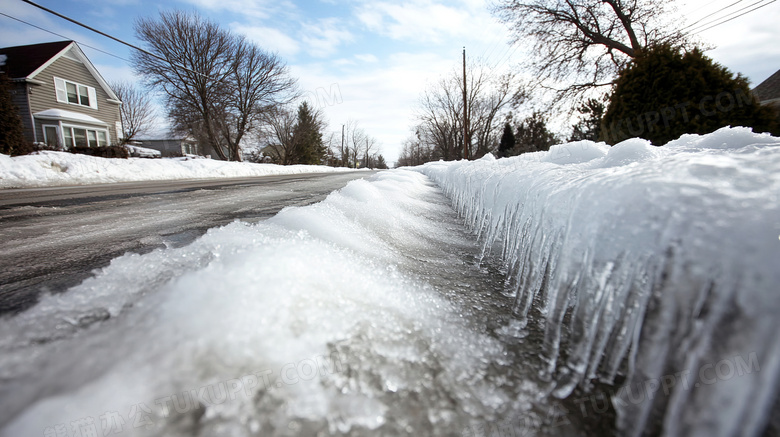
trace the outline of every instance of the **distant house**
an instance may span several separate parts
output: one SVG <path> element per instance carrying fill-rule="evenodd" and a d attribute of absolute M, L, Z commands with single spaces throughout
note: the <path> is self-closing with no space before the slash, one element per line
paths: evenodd
<path fill-rule="evenodd" d="M 4 48 L 0 49 L 0 71 L 6 74 L 14 83 L 12 99 L 20 111 L 26 138 L 33 143 L 45 143 L 50 146 L 61 146 L 67 149 L 76 146 L 94 147 L 117 144 L 122 136 L 120 109 L 121 102 L 116 95 L 76 43 L 72 41 L 56 42 Z"/>
<path fill-rule="evenodd" d="M 201 151 L 196 141 L 187 137 L 182 138 L 154 139 L 139 139 L 138 142 L 140 142 L 143 147 L 160 151 L 163 157 L 178 157 L 188 155 L 202 155 Z"/>
<path fill-rule="evenodd" d="M 752 90 L 753 93 L 758 99 L 762 105 L 772 106 L 777 109 L 780 109 L 780 70 L 779 70 L 762 82 Z"/>

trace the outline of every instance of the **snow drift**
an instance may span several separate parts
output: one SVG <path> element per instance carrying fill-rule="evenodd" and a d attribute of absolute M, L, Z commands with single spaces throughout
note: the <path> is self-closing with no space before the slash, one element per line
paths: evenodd
<path fill-rule="evenodd" d="M 445 224 L 459 225 L 441 192 L 421 174 L 407 171 L 388 171 L 349 184 L 320 203 L 300 208 L 287 208 L 269 220 L 254 225 L 238 222 L 211 230 L 188 246 L 156 250 L 145 255 L 127 254 L 67 293 L 44 296 L 34 308 L 0 322 L 0 436 L 66 435 L 113 435 L 218 436 L 347 434 L 356 435 L 459 435 L 473 416 L 488 420 L 501 405 L 515 405 L 517 397 L 504 392 L 502 375 L 486 376 L 488 369 L 506 361 L 502 343 L 469 325 L 464 316 L 470 311 L 450 301 L 421 276 L 440 274 L 444 253 L 425 263 L 426 252 L 448 242 L 473 245 L 464 229 L 458 236 Z M 469 266 L 452 265 L 468 277 Z"/>
<path fill-rule="evenodd" d="M 258 164 L 243 162 L 230 162 L 208 159 L 145 159 L 141 158 L 113 159 L 94 157 L 63 152 L 43 151 L 35 154 L 13 157 L 0 154 L 0 188 L 21 188 L 66 185 L 75 185 L 156 180 L 199 179 L 245 177 L 288 174 L 346 171 L 351 169 L 322 166 L 306 165 L 283 166 L 272 164 Z"/>
<path fill-rule="evenodd" d="M 618 428 L 622 435 L 640 435 L 645 431 L 675 435 L 706 436 L 758 435 L 765 427 L 780 387 L 780 240 L 780 138 L 755 134 L 747 128 L 724 128 L 707 136 L 686 135 L 659 148 L 637 138 L 613 146 L 585 141 L 553 146 L 550 151 L 497 160 L 490 155 L 476 162 L 436 162 L 417 168 L 438 183 L 484 244 L 485 255 L 498 255 L 514 280 L 508 287 L 513 296 L 516 319 L 506 330 L 521 336 L 531 313 L 544 318 L 544 355 L 548 363 L 547 376 L 555 381 L 554 396 L 565 398 L 579 385 L 587 389 L 593 379 L 633 387 L 651 387 L 643 401 L 629 402 L 614 392 L 611 400 L 618 414 Z M 742 362 L 755 368 L 736 377 L 734 368 Z M 692 370 L 689 381 L 669 378 Z"/>

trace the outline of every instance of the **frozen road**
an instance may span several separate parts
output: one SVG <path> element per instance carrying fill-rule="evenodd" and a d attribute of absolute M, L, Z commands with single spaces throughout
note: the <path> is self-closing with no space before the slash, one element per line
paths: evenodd
<path fill-rule="evenodd" d="M 147 252 L 157 247 L 184 245 L 193 240 L 210 228 L 237 220 L 256 221 L 270 217 L 286 206 L 299 206 L 321 201 L 329 193 L 342 187 L 352 180 L 368 176 L 370 172 L 358 172 L 293 175 L 235 179 L 125 183 L 71 187 L 0 190 L 0 314 L 24 309 L 35 301 L 41 290 L 60 291 L 78 283 L 90 275 L 93 270 L 107 265 L 112 259 L 126 252 Z"/>

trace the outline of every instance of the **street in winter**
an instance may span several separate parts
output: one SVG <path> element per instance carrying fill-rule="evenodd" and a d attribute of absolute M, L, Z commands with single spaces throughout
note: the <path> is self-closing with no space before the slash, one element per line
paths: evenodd
<path fill-rule="evenodd" d="M 776 436 L 780 434 L 780 57 L 777 5 L 765 0 L 754 3 L 573 1 L 411 2 L 164 2 L 158 6 L 111 1 L 85 14 L 81 1 L 0 0 L 0 320 L 0 437 L 182 436 Z"/>

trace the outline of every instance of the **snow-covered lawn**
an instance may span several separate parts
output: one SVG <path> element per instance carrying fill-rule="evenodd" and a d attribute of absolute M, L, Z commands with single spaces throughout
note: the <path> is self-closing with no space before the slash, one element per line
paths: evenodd
<path fill-rule="evenodd" d="M 522 336 L 529 310 L 545 316 L 545 355 L 551 377 L 557 381 L 554 395 L 564 398 L 579 384 L 587 387 L 595 377 L 607 382 L 623 379 L 632 390 L 613 399 L 621 435 L 639 435 L 654 417 L 663 417 L 665 435 L 755 435 L 761 432 L 780 388 L 780 142 L 780 138 L 755 134 L 747 128 L 725 128 L 708 135 L 686 135 L 659 148 L 642 139 L 628 140 L 613 147 L 586 141 L 553 146 L 550 151 L 497 160 L 490 156 L 476 162 L 432 162 L 418 169 L 439 184 L 489 251 L 501 258 L 514 278 L 515 312 L 519 318 L 504 331 Z M 626 399 L 626 393 L 638 394 L 639 402 Z"/>
<path fill-rule="evenodd" d="M 113 159 L 94 157 L 63 152 L 42 151 L 36 154 L 14 157 L 0 154 L 0 188 L 19 188 L 36 187 L 159 180 L 224 178 L 343 171 L 348 169 L 323 166 L 304 165 L 284 166 L 279 165 L 230 162 L 208 159 L 147 159 L 141 158 Z"/>

